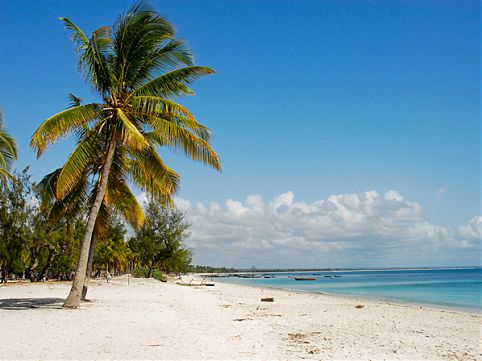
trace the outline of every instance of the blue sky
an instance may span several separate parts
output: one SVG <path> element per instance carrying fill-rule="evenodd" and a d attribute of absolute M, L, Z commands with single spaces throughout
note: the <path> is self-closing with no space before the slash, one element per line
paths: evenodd
<path fill-rule="evenodd" d="M 152 1 L 156 8 L 176 25 L 179 37 L 186 38 L 196 54 L 197 64 L 213 67 L 217 73 L 199 81 L 195 86 L 197 96 L 182 100 L 202 122 L 213 130 L 213 143 L 222 160 L 223 170 L 220 174 L 171 154 L 163 154 L 168 163 L 182 174 L 182 189 L 178 195 L 193 219 L 205 213 L 197 205 L 219 204 L 212 213 L 216 223 L 232 210 L 240 225 L 246 215 L 227 200 L 246 206 L 250 195 L 260 195 L 267 210 L 284 194 L 292 191 L 295 201 L 310 205 L 333 196 L 356 195 L 364 202 L 371 198 L 365 192 L 377 191 L 380 207 L 386 209 L 385 199 L 395 202 L 403 209 L 410 209 L 410 227 L 420 227 L 421 222 L 448 231 L 453 242 L 468 242 L 456 252 L 448 246 L 440 244 L 438 256 L 415 260 L 407 253 L 382 264 L 381 254 L 361 259 L 356 262 L 383 265 L 418 263 L 432 265 L 480 263 L 480 237 L 462 237 L 460 231 L 471 224 L 480 231 L 480 200 L 480 6 L 478 1 L 244 1 Z M 130 1 L 86 1 L 80 2 L 24 0 L 20 2 L 3 1 L 0 16 L 0 108 L 4 111 L 7 129 L 16 137 L 20 150 L 17 168 L 29 165 L 36 180 L 63 163 L 72 147 L 70 140 L 55 146 L 38 161 L 28 146 L 29 138 L 41 121 L 67 106 L 67 94 L 72 92 L 86 100 L 95 100 L 77 73 L 73 48 L 58 16 L 68 17 L 87 32 L 114 22 L 118 14 L 131 5 Z M 193 227 L 192 245 L 200 262 L 227 263 L 242 266 L 250 243 L 267 241 L 271 247 L 282 236 L 270 234 L 233 248 L 232 254 L 210 259 L 197 240 L 215 237 Z M 370 218 L 371 231 L 361 228 L 351 235 L 350 242 L 381 238 L 386 230 L 375 231 L 378 217 Z M 275 265 L 268 248 L 259 252 L 258 264 Z M 349 247 L 339 257 L 346 267 L 353 263 L 353 249 Z M 279 256 L 287 266 L 302 263 L 302 256 L 290 259 L 288 254 Z M 324 240 L 306 235 L 302 240 L 323 244 Z M 425 244 L 431 236 L 422 232 L 417 239 Z M 284 220 L 296 230 L 296 217 Z M 248 218 L 243 230 L 256 229 Z M 315 227 L 313 233 L 335 237 Z M 232 220 L 227 220 L 220 227 L 224 230 Z M 403 198 L 392 197 L 392 189 Z"/>

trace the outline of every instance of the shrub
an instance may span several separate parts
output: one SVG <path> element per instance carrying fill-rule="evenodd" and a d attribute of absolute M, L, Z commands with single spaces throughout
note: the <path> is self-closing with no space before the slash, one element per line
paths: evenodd
<path fill-rule="evenodd" d="M 148 272 L 149 270 L 146 268 L 136 268 L 132 270 L 131 275 L 136 278 L 147 278 Z"/>
<path fill-rule="evenodd" d="M 132 269 L 131 275 L 136 278 L 147 278 L 149 273 L 149 269 L 145 267 L 140 267 L 133 270 Z M 155 269 L 153 271 L 152 277 L 155 279 L 162 281 L 167 281 L 167 277 L 159 270 Z"/>

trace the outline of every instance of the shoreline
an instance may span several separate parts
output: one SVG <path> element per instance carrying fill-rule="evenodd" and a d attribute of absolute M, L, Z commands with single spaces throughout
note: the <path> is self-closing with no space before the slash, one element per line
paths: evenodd
<path fill-rule="evenodd" d="M 180 287 L 174 280 L 164 283 L 151 279 L 131 278 L 129 286 L 126 277 L 116 277 L 110 283 L 100 280 L 92 281 L 87 301 L 77 310 L 61 309 L 62 302 L 68 293 L 70 283 L 13 284 L 0 288 L 0 338 L 15 341 L 2 343 L 0 359 L 124 359 L 155 359 L 192 360 L 196 359 L 265 360 L 281 359 L 288 360 L 314 359 L 401 360 L 479 360 L 481 355 L 480 345 L 482 317 L 476 314 L 425 308 L 321 294 L 216 282 L 214 287 L 202 286 Z M 261 302 L 262 297 L 274 297 L 274 302 Z M 184 283 L 194 277 L 183 276 Z"/>
<path fill-rule="evenodd" d="M 316 291 L 294 289 L 271 286 L 251 285 L 221 281 L 217 278 L 214 282 L 219 282 L 225 284 L 256 288 L 277 290 L 293 292 L 301 294 L 317 294 L 327 296 L 331 296 L 335 298 L 344 298 L 350 300 L 363 300 L 369 302 L 380 302 L 386 304 L 391 304 L 401 306 L 413 307 L 418 308 L 422 307 L 428 309 L 441 310 L 449 312 L 461 312 L 476 315 L 482 315 L 482 309 L 478 309 L 469 307 L 461 307 L 444 305 L 440 305 L 429 303 L 420 303 L 407 301 L 378 298 L 362 295 L 358 295 L 335 293 Z"/>

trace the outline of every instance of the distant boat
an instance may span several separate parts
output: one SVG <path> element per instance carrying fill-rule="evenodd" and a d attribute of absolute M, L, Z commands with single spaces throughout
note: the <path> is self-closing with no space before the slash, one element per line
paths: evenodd
<path fill-rule="evenodd" d="M 300 281 L 313 281 L 317 280 L 317 278 L 311 277 L 294 277 L 295 280 Z"/>

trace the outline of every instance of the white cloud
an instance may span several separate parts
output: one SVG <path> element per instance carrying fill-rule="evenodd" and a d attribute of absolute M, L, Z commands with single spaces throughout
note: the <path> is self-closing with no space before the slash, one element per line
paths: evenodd
<path fill-rule="evenodd" d="M 241 202 L 230 200 L 232 199 L 228 199 L 226 202 L 226 206 L 229 212 L 233 215 L 237 217 L 239 217 L 241 216 L 248 211 L 248 208 L 244 207 Z"/>
<path fill-rule="evenodd" d="M 191 210 L 192 209 L 192 205 L 190 201 L 182 199 L 183 198 L 174 197 L 174 202 L 177 208 L 178 209 L 182 212 L 186 212 Z"/>
<path fill-rule="evenodd" d="M 459 226 L 458 230 L 459 236 L 467 240 L 478 241 L 482 240 L 482 216 L 476 216 L 470 220 L 468 225 Z"/>
<path fill-rule="evenodd" d="M 291 191 L 281 194 L 267 203 L 258 195 L 250 195 L 243 201 L 228 199 L 223 206 L 216 203 L 199 203 L 194 208 L 188 200 L 176 198 L 176 203 L 180 209 L 186 212 L 193 232 L 187 244 L 194 250 L 194 261 L 199 264 L 228 265 L 248 268 L 252 263 L 260 267 L 273 266 L 285 267 L 294 266 L 340 267 L 421 265 L 478 264 L 477 257 L 472 252 L 480 247 L 482 217 L 475 217 L 468 225 L 460 226 L 457 230 L 432 224 L 425 218 L 423 209 L 418 203 L 405 200 L 399 192 L 391 190 L 383 194 L 373 191 L 355 194 L 334 195 L 311 203 L 295 201 L 295 195 Z M 467 249 L 472 249 L 471 254 L 467 253 Z"/>
<path fill-rule="evenodd" d="M 435 192 L 436 197 L 436 201 L 439 201 L 444 197 L 448 190 L 448 186 L 446 185 L 444 185 Z"/>

